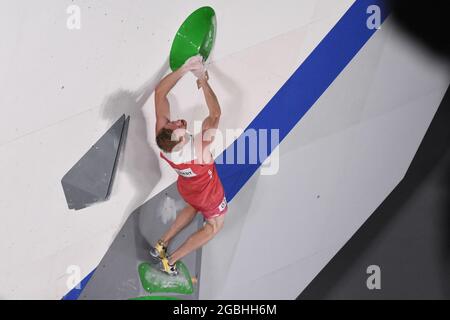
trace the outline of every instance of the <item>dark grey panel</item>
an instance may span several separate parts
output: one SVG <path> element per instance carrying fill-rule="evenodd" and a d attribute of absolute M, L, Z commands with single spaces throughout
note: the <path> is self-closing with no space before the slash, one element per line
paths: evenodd
<path fill-rule="evenodd" d="M 128 127 L 129 117 L 122 115 L 114 124 L 89 150 L 63 177 L 61 182 L 69 209 L 73 209 L 78 210 L 86 207 L 94 203 L 106 200 L 110 193 L 121 146 L 124 139 L 126 128 Z"/>
<path fill-rule="evenodd" d="M 164 216 L 164 212 L 168 212 L 167 205 L 171 206 L 175 205 L 179 209 L 184 206 L 184 202 L 180 197 L 175 183 L 151 199 L 133 212 L 127 220 L 105 255 L 88 283 L 79 298 L 80 300 L 93 299 L 126 299 L 151 295 L 142 288 L 138 273 L 138 265 L 142 262 L 153 262 L 152 258 L 149 253 L 149 246 L 157 241 L 167 229 L 174 218 Z M 184 242 L 190 234 L 198 230 L 203 225 L 203 218 L 199 214 L 190 225 L 177 235 L 168 248 L 170 252 Z M 201 250 L 197 250 L 181 260 L 189 267 L 190 274 L 200 280 Z M 199 283 L 196 284 L 194 294 L 189 296 L 178 296 L 183 299 L 198 299 L 198 293 Z M 160 296 L 169 294 L 156 294 Z"/>
<path fill-rule="evenodd" d="M 450 89 L 448 89 L 439 108 L 405 177 L 400 183 L 359 230 L 298 297 L 298 299 L 450 299 L 450 125 Z M 366 281 L 369 276 L 366 272 L 368 265 L 378 265 L 381 270 L 381 289 L 369 290 L 366 285 Z"/>

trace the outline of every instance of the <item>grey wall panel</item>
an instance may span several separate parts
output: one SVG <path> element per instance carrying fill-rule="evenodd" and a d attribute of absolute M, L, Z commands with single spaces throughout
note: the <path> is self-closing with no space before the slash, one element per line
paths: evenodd
<path fill-rule="evenodd" d="M 133 212 L 122 227 L 85 288 L 82 292 L 79 299 L 127 299 L 150 295 L 142 288 L 138 273 L 138 265 L 142 262 L 151 262 L 152 258 L 149 253 L 150 245 L 154 245 L 167 229 L 175 217 L 175 210 L 180 209 L 184 206 L 184 201 L 180 198 L 175 183 L 148 201 Z M 168 248 L 169 253 L 183 243 L 189 235 L 196 231 L 203 223 L 203 219 L 199 214 L 193 222 L 175 237 Z M 182 259 L 192 275 L 200 279 L 201 249 Z M 193 294 L 188 296 L 179 296 L 183 299 L 198 299 L 199 283 L 198 283 Z"/>

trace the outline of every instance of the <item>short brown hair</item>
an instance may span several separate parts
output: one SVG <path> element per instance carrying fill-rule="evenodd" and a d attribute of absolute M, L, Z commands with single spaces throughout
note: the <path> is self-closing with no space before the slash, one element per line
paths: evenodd
<path fill-rule="evenodd" d="M 181 138 L 177 140 L 173 140 L 173 130 L 165 128 L 162 128 L 158 133 L 156 136 L 156 142 L 159 148 L 164 151 L 168 153 L 172 151 L 175 146 L 181 141 Z"/>

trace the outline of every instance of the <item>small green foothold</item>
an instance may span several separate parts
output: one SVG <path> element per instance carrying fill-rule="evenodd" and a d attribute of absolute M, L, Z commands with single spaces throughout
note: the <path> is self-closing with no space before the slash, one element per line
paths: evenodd
<path fill-rule="evenodd" d="M 169 275 L 157 269 L 152 265 L 148 263 L 141 263 L 138 268 L 138 271 L 142 286 L 147 292 L 154 293 L 169 293 L 192 294 L 194 290 L 192 280 L 188 268 L 179 260 L 176 265 L 180 273 L 176 276 Z"/>

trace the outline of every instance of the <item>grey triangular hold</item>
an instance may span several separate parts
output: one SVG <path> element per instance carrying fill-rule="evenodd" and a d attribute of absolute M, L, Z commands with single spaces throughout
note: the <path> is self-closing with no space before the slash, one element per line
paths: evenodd
<path fill-rule="evenodd" d="M 111 183 L 113 179 L 120 149 L 124 135 L 124 129 L 130 118 L 122 115 L 114 124 L 66 174 L 62 179 L 62 184 L 69 209 L 81 209 L 93 203 L 106 200 L 111 189 Z"/>

